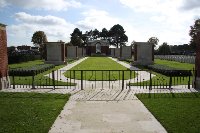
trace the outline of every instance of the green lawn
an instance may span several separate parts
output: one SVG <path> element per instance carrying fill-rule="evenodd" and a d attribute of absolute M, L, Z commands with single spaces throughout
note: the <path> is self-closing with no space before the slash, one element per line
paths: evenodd
<path fill-rule="evenodd" d="M 180 69 L 181 70 L 193 70 L 194 64 L 182 63 L 173 61 L 169 61 L 165 60 L 155 59 L 155 64 L 164 65 L 171 67 Z M 151 73 L 155 75 L 156 75 L 156 76 L 152 78 L 152 85 L 155 86 L 164 86 L 164 88 L 166 84 L 170 84 L 169 83 L 170 78 L 166 76 L 159 73 L 153 72 Z M 172 85 L 187 85 L 189 81 L 191 83 L 189 84 L 193 83 L 192 82 L 193 77 L 191 75 L 190 80 L 189 79 L 189 77 L 180 77 L 178 78 L 176 77 L 172 79 Z M 132 86 L 140 84 L 143 84 L 148 86 L 150 83 L 150 81 L 145 81 L 141 83 L 136 84 L 138 83 L 131 83 Z M 149 69 L 141 68 L 144 70 L 148 70 Z"/>
<path fill-rule="evenodd" d="M 35 85 L 38 86 L 49 85 L 53 85 L 52 79 L 51 79 L 46 76 L 43 76 L 52 72 L 53 69 L 54 71 L 59 69 L 65 66 L 66 65 L 58 65 L 60 66 L 55 66 L 55 68 L 49 70 L 39 74 L 35 76 Z M 39 64 L 44 64 L 44 61 L 40 60 L 34 60 L 36 61 L 22 62 L 24 63 L 14 64 L 10 64 L 9 67 L 12 68 L 24 68 Z M 18 85 L 32 85 L 32 76 L 15 76 L 15 84 Z M 64 85 L 68 86 L 70 85 L 72 86 L 76 84 L 72 83 L 59 81 L 56 81 L 55 84 L 59 86 L 60 85 Z M 10 77 L 11 81 L 11 84 L 13 84 L 13 77 Z M 70 64 L 71 63 L 75 60 L 69 60 Z M 57 80 L 57 77 L 56 78 Z"/>
<path fill-rule="evenodd" d="M 136 76 L 134 72 L 131 73 L 127 68 L 116 62 L 112 60 L 107 57 L 89 57 L 89 58 L 77 65 L 69 70 L 88 70 L 83 72 L 83 79 L 90 80 L 115 80 L 122 79 L 122 72 L 116 71 L 110 71 L 110 73 L 109 75 L 109 71 L 105 72 L 107 71 L 101 72 L 103 71 L 87 71 L 89 70 L 128 70 L 124 72 L 124 79 L 129 79 L 130 77 L 132 78 Z M 71 77 L 70 75 L 70 71 L 67 71 L 65 74 L 66 77 L 70 77 L 73 79 L 81 79 L 81 73 L 80 71 L 76 71 L 75 74 L 71 71 Z"/>
<path fill-rule="evenodd" d="M 8 93 L 0 92 L 0 132 L 3 133 L 23 133 L 27 132 L 38 133 L 47 133 L 57 117 L 60 113 L 63 108 L 63 107 L 68 100 L 70 96 L 69 94 L 50 94 L 28 93 Z"/>
<path fill-rule="evenodd" d="M 198 93 L 190 93 L 176 94 L 170 93 L 172 94 L 150 94 L 152 95 L 146 94 L 136 94 L 136 95 L 143 103 L 147 108 L 165 128 L 169 133 L 199 133 L 200 131 L 200 94 Z"/>
<path fill-rule="evenodd" d="M 165 60 L 155 59 L 155 63 L 154 61 L 155 64 L 165 65 L 170 67 L 177 68 L 181 70 L 193 70 L 193 69 L 195 65 L 194 64 L 184 63 L 173 61 L 169 61 Z"/>

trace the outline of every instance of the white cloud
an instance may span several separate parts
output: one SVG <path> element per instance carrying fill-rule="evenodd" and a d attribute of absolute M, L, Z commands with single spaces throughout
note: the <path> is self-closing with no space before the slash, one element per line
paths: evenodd
<path fill-rule="evenodd" d="M 81 28 L 87 30 L 93 29 L 96 28 L 99 30 L 100 30 L 105 27 L 105 28 L 110 29 L 114 24 L 118 24 L 119 23 L 119 19 L 112 17 L 105 11 L 101 10 L 91 9 L 89 10 L 82 13 L 82 14 L 84 17 L 84 19 L 77 22 L 77 25 Z"/>
<path fill-rule="evenodd" d="M 3 0 L 0 0 L 0 4 L 2 4 L 1 6 L 3 7 L 7 5 L 12 5 L 17 6 L 28 9 L 37 9 L 54 10 L 58 11 L 62 10 L 66 10 L 70 7 L 81 7 L 81 3 L 74 0 L 38 0 L 40 1 L 36 0 L 5 0 L 7 1 Z"/>
<path fill-rule="evenodd" d="M 10 38 L 9 41 L 9 45 L 13 45 L 19 44 L 17 45 L 22 45 L 22 43 L 26 43 L 30 44 L 31 40 L 31 38 L 34 32 L 40 30 L 45 32 L 47 36 L 48 41 L 59 41 L 57 40 L 69 41 L 70 33 L 72 33 L 72 32 L 75 27 L 74 25 L 61 18 L 53 16 L 47 15 L 49 16 L 35 16 L 22 12 L 20 12 L 15 14 L 15 18 L 19 21 L 19 24 L 15 25 L 10 25 L 8 28 L 8 37 Z"/>
<path fill-rule="evenodd" d="M 177 44 L 189 43 L 190 38 L 188 34 L 190 26 L 193 24 L 194 20 L 198 14 L 198 12 L 192 11 L 184 11 L 181 9 L 184 3 L 184 1 L 191 2 L 188 0 L 150 0 L 120 0 L 121 3 L 125 6 L 131 9 L 135 12 L 139 14 L 141 13 L 146 16 L 146 21 L 145 25 L 150 27 L 154 27 L 155 28 L 150 28 L 148 29 L 153 31 L 145 31 L 148 32 L 143 34 L 148 34 L 152 36 L 148 33 L 153 32 L 155 33 L 153 34 L 160 38 L 160 43 L 165 42 L 167 42 L 174 45 Z M 199 0 L 191 0 L 193 4 L 196 3 L 200 3 Z"/>
<path fill-rule="evenodd" d="M 183 0 L 183 4 L 182 9 L 187 10 L 200 9 L 200 1 L 198 0 Z"/>

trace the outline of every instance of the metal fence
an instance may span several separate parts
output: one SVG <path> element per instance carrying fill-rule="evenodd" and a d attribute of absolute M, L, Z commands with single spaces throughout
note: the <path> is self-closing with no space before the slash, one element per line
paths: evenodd
<path fill-rule="evenodd" d="M 194 72 L 191 70 L 182 70 L 185 71 L 190 71 L 192 74 L 192 76 L 165 76 L 151 71 L 137 70 L 66 70 L 55 70 L 57 71 L 52 71 L 51 73 L 44 75 L 45 74 L 41 74 L 30 76 L 16 76 L 14 75 L 10 76 L 12 87 L 13 89 L 18 88 L 30 88 L 34 89 L 39 88 L 50 88 L 54 89 L 58 88 L 69 89 L 67 88 L 80 89 L 94 89 L 101 88 L 99 89 L 110 88 L 117 88 L 122 90 L 127 89 L 135 88 L 144 89 L 172 89 L 172 88 L 180 86 L 181 88 L 185 88 L 190 89 L 191 87 L 195 87 L 195 83 L 193 82 L 195 77 Z"/>

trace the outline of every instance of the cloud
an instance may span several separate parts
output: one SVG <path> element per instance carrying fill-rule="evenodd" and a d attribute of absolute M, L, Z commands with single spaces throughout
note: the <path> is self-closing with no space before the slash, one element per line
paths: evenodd
<path fill-rule="evenodd" d="M 82 13 L 82 14 L 84 17 L 84 19 L 77 22 L 76 24 L 81 28 L 85 30 L 90 30 L 96 28 L 99 30 L 100 30 L 105 27 L 105 28 L 110 29 L 114 24 L 118 24 L 119 23 L 119 19 L 112 17 L 105 11 L 101 10 L 91 9 L 89 10 Z"/>
<path fill-rule="evenodd" d="M 4 0 L 0 0 L 1 7 L 3 7 L 9 5 L 13 5 L 28 9 L 36 9 L 53 10 L 59 11 L 64 10 L 66 10 L 71 7 L 75 7 L 76 8 L 81 7 L 81 3 L 74 0 L 38 0 L 40 1 L 36 0 L 6 0 L 6 1 Z"/>
<path fill-rule="evenodd" d="M 8 36 L 10 41 L 9 44 L 11 45 L 15 44 L 23 45 L 19 43 L 26 43 L 30 44 L 33 33 L 40 30 L 45 32 L 47 36 L 48 41 L 55 41 L 62 40 L 68 42 L 66 41 L 70 41 L 70 35 L 75 27 L 76 26 L 72 24 L 61 18 L 53 16 L 47 15 L 49 16 L 36 16 L 28 14 L 24 12 L 20 12 L 15 14 L 15 18 L 18 22 L 19 20 L 19 24 L 14 24 L 9 26 L 8 29 Z"/>
<path fill-rule="evenodd" d="M 187 10 L 200 9 L 200 1 L 198 0 L 184 0 L 183 3 L 182 9 Z"/>

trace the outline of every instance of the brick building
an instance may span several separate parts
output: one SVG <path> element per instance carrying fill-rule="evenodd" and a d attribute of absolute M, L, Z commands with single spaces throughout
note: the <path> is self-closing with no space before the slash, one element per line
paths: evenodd
<path fill-rule="evenodd" d="M 7 48 L 7 40 L 6 29 L 6 25 L 0 23 L 0 90 L 3 89 L 5 89 L 9 87 L 9 83 L 8 70 L 8 63 Z"/>

